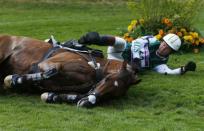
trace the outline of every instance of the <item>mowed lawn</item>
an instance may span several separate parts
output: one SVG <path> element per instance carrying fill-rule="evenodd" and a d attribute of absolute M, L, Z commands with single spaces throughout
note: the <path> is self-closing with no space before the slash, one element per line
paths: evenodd
<path fill-rule="evenodd" d="M 127 130 L 168 131 L 174 130 L 183 131 L 204 131 L 204 52 L 197 54 L 190 53 L 184 54 L 176 54 L 172 55 L 168 64 L 172 67 L 178 67 L 184 64 L 191 59 L 197 63 L 197 68 L 196 72 L 189 72 L 182 76 L 159 75 L 153 72 L 145 72 L 140 75 L 142 82 L 139 84 L 131 87 L 126 96 L 120 99 L 110 101 L 103 103 L 92 109 L 86 109 L 78 108 L 74 105 L 62 104 L 48 104 L 41 102 L 39 95 L 10 93 L 0 95 L 0 130 L 50 130 L 56 131 L 59 130 L 81 130 L 106 130 Z M 29 2 L 29 0 L 0 0 L 0 33 L 4 34 L 21 35 L 35 38 L 43 40 L 53 34 L 58 40 L 63 41 L 74 38 L 76 39 L 86 32 L 91 31 L 97 31 L 103 34 L 108 34 L 117 35 L 121 28 L 125 28 L 135 16 L 127 8 L 125 4 L 113 4 L 109 2 L 102 3 L 91 3 L 81 2 L 74 3 L 67 0 L 60 2 L 56 0 L 47 0 L 46 2 L 36 1 Z M 195 25 L 204 35 L 204 14 L 202 10 Z M 105 47 L 92 46 L 105 51 Z"/>

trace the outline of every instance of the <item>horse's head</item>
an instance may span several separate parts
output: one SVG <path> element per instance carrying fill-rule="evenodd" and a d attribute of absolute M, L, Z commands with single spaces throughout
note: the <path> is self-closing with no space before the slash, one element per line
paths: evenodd
<path fill-rule="evenodd" d="M 129 70 L 128 71 L 126 67 L 127 63 L 125 61 L 122 65 L 122 68 L 119 69 L 119 71 L 110 73 L 98 83 L 97 82 L 96 88 L 88 93 L 88 96 L 85 96 L 85 97 L 78 101 L 77 105 L 81 107 L 91 107 L 96 104 L 96 102 L 98 99 L 98 97 L 102 99 L 106 98 L 117 97 L 124 95 L 132 84 L 136 84 L 140 82 L 142 80 L 138 80 L 137 74 L 136 76 L 133 71 Z"/>
<path fill-rule="evenodd" d="M 95 91 L 100 92 L 100 94 L 98 95 L 109 94 L 115 97 L 120 96 L 126 93 L 126 92 L 129 88 L 131 85 L 139 83 L 141 80 L 138 79 L 137 75 L 135 75 L 133 71 L 127 70 L 126 65 L 128 64 L 125 62 L 124 61 L 122 67 L 118 72 L 112 73 L 106 76 L 102 81 L 97 84 L 97 87 Z"/>

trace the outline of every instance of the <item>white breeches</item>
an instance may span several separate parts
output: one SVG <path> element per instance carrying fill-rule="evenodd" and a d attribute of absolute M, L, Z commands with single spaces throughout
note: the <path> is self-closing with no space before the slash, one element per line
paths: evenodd
<path fill-rule="evenodd" d="M 122 52 L 124 51 L 126 46 L 126 42 L 123 38 L 117 37 L 115 37 L 115 42 L 113 46 L 108 46 L 107 53 L 107 59 L 112 59 L 122 61 L 124 60 L 122 56 Z"/>

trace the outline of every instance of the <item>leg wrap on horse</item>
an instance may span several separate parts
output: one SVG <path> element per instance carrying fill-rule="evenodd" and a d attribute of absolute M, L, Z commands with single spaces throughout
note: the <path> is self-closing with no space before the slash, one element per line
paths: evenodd
<path fill-rule="evenodd" d="M 34 81 L 38 81 L 42 80 L 47 79 L 57 74 L 58 73 L 56 69 L 54 68 L 51 69 L 44 72 L 35 73 L 31 74 L 27 74 L 22 76 L 24 79 L 25 80 Z"/>
<path fill-rule="evenodd" d="M 13 88 L 23 84 L 35 82 L 50 78 L 51 77 L 57 74 L 58 73 L 56 69 L 54 68 L 47 71 L 43 72 L 42 72 L 31 74 L 26 74 L 21 76 L 17 74 L 7 76 L 4 80 L 5 88 L 5 89 L 8 88 Z"/>
<path fill-rule="evenodd" d="M 42 80 L 47 79 L 57 74 L 58 73 L 56 69 L 54 68 L 51 69 L 44 72 L 41 72 L 32 74 L 28 74 L 24 75 L 21 77 L 20 78 L 25 81 L 27 80 L 28 81 L 38 81 Z"/>
<path fill-rule="evenodd" d="M 47 103 L 62 103 L 62 102 L 58 95 L 54 93 L 50 92 L 45 92 L 47 93 L 43 93 L 41 96 L 41 100 Z"/>
<path fill-rule="evenodd" d="M 17 74 L 13 74 L 15 75 L 12 75 L 11 81 L 11 85 L 10 86 L 15 88 L 16 87 L 23 82 L 21 76 Z"/>
<path fill-rule="evenodd" d="M 51 92 L 46 92 L 41 95 L 41 100 L 47 103 L 64 103 L 62 102 L 67 103 L 76 103 L 79 105 L 77 106 L 86 107 L 92 107 L 96 104 L 97 100 L 98 99 L 96 99 L 98 95 L 95 93 L 91 91 L 86 94 L 59 94 Z"/>
<path fill-rule="evenodd" d="M 80 98 L 81 100 L 82 96 L 77 94 L 56 94 L 52 92 L 45 92 L 47 93 L 43 93 L 41 96 L 41 100 L 47 103 L 64 103 L 62 102 L 69 103 L 76 103 Z"/>

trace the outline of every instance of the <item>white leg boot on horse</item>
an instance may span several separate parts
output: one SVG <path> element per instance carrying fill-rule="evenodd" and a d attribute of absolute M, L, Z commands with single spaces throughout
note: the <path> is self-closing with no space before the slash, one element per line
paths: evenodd
<path fill-rule="evenodd" d="M 53 68 L 54 69 L 50 69 L 44 72 L 42 72 L 31 74 L 17 75 L 19 74 L 10 75 L 6 77 L 5 76 L 4 83 L 4 89 L 14 88 L 18 88 L 16 87 L 23 85 L 21 84 L 26 84 L 30 83 L 30 84 L 40 81 L 47 79 L 48 79 L 53 76 L 57 74 L 57 69 Z"/>
<path fill-rule="evenodd" d="M 51 78 L 51 77 L 56 75 L 57 74 L 60 67 L 60 64 L 59 63 L 43 62 L 39 64 L 38 67 L 42 72 L 35 73 L 31 74 L 17 75 L 19 74 L 9 75 L 6 77 L 5 76 L 4 83 L 4 88 L 6 89 L 13 88 L 17 88 L 17 87 L 22 85 L 25 84 L 35 84 L 35 82 L 37 82 L 47 79 Z"/>
<path fill-rule="evenodd" d="M 78 101 L 83 97 L 85 96 L 83 95 L 71 93 L 69 94 L 62 94 L 51 92 L 46 92 L 42 94 L 41 95 L 41 99 L 43 102 L 55 104 L 68 103 L 76 103 Z"/>

